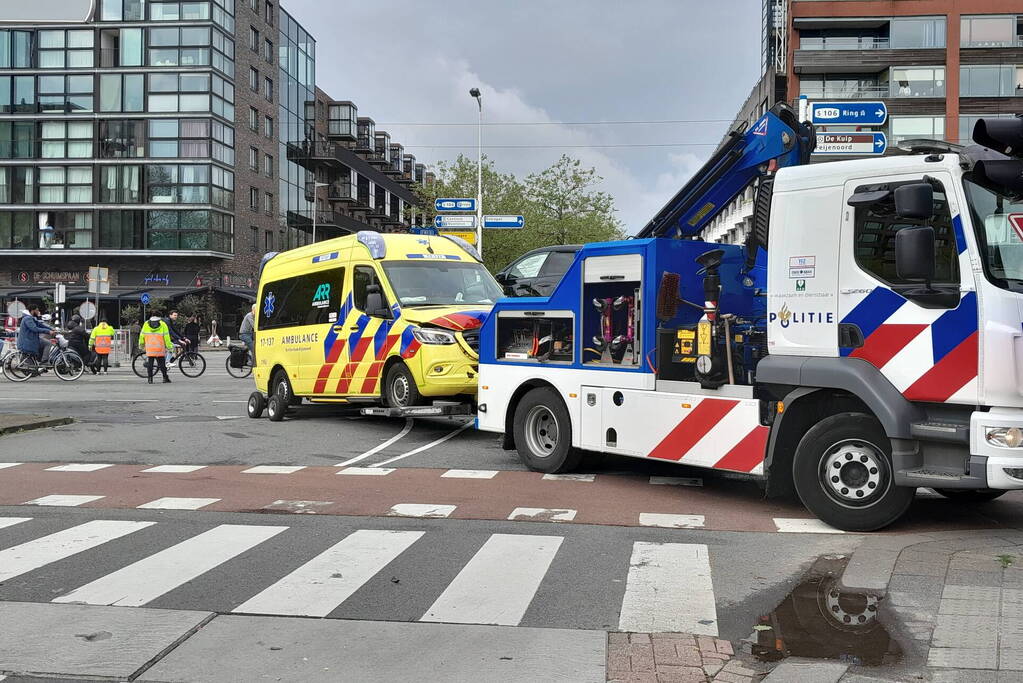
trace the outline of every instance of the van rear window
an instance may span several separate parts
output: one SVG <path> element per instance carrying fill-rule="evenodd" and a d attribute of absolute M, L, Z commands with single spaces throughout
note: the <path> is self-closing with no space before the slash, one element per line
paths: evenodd
<path fill-rule="evenodd" d="M 265 330 L 286 327 L 321 324 L 336 322 L 343 300 L 344 268 L 335 268 L 269 282 L 262 286 L 262 297 L 259 303 L 259 330 Z"/>

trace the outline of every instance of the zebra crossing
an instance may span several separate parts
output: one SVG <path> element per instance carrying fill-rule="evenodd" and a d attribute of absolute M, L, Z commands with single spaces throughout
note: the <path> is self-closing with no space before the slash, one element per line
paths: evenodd
<path fill-rule="evenodd" d="M 587 629 L 673 631 L 719 635 L 708 546 L 696 543 L 619 540 L 594 547 L 593 539 L 547 532 L 451 534 L 437 528 L 409 529 L 357 528 L 330 528 L 331 533 L 286 525 L 187 523 L 100 519 L 63 519 L 59 530 L 52 530 L 56 520 L 0 516 L 0 600 L 175 609 L 205 609 L 221 613 L 523 626 L 549 625 L 554 614 L 559 627 Z"/>

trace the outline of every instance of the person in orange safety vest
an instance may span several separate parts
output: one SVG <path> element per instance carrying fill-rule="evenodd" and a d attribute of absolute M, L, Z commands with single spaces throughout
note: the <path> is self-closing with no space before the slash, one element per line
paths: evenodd
<path fill-rule="evenodd" d="M 156 366 L 158 366 L 165 384 L 171 382 L 167 372 L 166 355 L 173 347 L 170 330 L 167 324 L 155 310 L 148 321 L 142 325 L 138 341 L 140 346 L 144 348 L 147 360 L 148 383 L 152 384 Z"/>
<path fill-rule="evenodd" d="M 109 356 L 112 349 L 114 334 L 114 330 L 108 323 L 106 319 L 101 319 L 98 325 L 92 330 L 89 341 L 89 346 L 96 355 L 93 367 L 94 374 L 102 369 L 103 374 L 107 374 L 109 365 Z"/>

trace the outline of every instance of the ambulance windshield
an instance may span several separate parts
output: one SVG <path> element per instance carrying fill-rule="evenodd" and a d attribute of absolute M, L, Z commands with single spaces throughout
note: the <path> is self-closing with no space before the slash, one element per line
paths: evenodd
<path fill-rule="evenodd" d="M 1023 292 L 1023 201 L 990 188 L 966 177 L 964 184 L 986 277 L 995 285 L 1008 290 Z"/>
<path fill-rule="evenodd" d="M 403 306 L 452 305 L 490 305 L 503 295 L 500 287 L 490 273 L 480 263 L 462 263 L 440 262 L 436 260 L 418 261 L 386 261 L 383 265 L 395 293 Z"/>

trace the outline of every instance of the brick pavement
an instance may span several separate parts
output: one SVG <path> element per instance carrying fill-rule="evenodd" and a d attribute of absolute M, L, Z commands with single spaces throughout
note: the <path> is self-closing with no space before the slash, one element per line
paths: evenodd
<path fill-rule="evenodd" d="M 735 657 L 731 642 L 709 636 L 678 633 L 629 633 L 613 632 L 608 634 L 607 680 L 616 683 L 752 683 L 760 679 L 763 674 L 747 667 Z"/>

